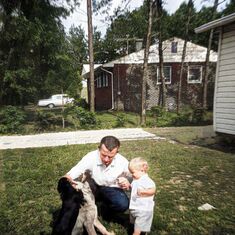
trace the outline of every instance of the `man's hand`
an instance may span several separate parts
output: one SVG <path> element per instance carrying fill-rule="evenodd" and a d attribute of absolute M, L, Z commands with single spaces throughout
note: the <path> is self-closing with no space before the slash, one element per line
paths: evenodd
<path fill-rule="evenodd" d="M 69 181 L 72 186 L 72 187 L 76 189 L 76 186 L 78 183 L 72 179 L 69 175 L 66 174 L 64 177 L 66 177 L 68 181 Z"/>
<path fill-rule="evenodd" d="M 118 185 L 123 189 L 129 189 L 130 188 L 130 184 L 128 180 L 124 177 L 119 177 L 118 180 Z"/>

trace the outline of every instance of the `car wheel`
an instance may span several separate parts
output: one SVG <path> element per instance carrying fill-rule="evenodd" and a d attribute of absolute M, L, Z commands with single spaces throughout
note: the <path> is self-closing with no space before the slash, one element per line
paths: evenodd
<path fill-rule="evenodd" d="M 51 103 L 52 104 L 48 104 L 48 108 L 54 108 L 55 106 L 55 105 Z"/>

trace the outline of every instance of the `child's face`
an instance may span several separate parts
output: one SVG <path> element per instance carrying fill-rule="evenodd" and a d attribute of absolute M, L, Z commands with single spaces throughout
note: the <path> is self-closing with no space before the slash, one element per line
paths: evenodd
<path fill-rule="evenodd" d="M 143 174 L 144 176 L 145 172 L 144 170 L 130 169 L 129 169 L 131 174 L 133 175 L 131 176 L 135 179 L 139 179 Z"/>

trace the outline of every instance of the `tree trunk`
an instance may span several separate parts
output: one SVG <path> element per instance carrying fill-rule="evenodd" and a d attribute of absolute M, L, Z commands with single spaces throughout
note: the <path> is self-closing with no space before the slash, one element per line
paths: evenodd
<path fill-rule="evenodd" d="M 193 0 L 189 0 L 188 5 L 188 10 L 187 21 L 185 26 L 185 30 L 184 43 L 181 62 L 180 74 L 178 86 L 177 103 L 177 113 L 179 113 L 181 108 L 181 104 L 182 88 L 182 82 L 184 70 L 184 65 L 186 53 L 187 44 L 189 35 L 188 34 L 189 30 L 189 26 L 192 15 Z"/>
<path fill-rule="evenodd" d="M 93 44 L 93 35 L 92 18 L 92 11 L 91 0 L 87 0 L 87 8 L 88 26 L 88 37 L 89 55 L 90 75 L 89 83 L 90 91 L 90 111 L 93 112 L 95 111 L 95 97 L 94 80 L 94 61 Z"/>
<path fill-rule="evenodd" d="M 159 76 L 161 83 L 161 91 L 162 95 L 160 96 L 162 101 L 161 103 L 163 108 L 166 109 L 166 89 L 164 73 L 164 68 L 163 66 L 164 62 L 163 57 L 162 40 L 162 20 L 161 22 L 162 16 L 162 0 L 157 0 L 157 15 L 159 27 L 159 32 L 158 36 L 159 44 L 158 51 L 159 49 Z"/>
<path fill-rule="evenodd" d="M 187 40 L 185 38 L 184 42 L 182 56 L 181 62 L 180 73 L 178 87 L 177 105 L 177 113 L 179 113 L 181 108 L 181 103 L 182 87 L 182 80 L 184 69 L 184 64 L 186 53 L 187 44 Z"/>
<path fill-rule="evenodd" d="M 151 0 L 149 0 L 149 7 L 148 26 L 148 30 L 147 35 L 146 46 L 144 52 L 144 57 L 143 72 L 142 87 L 141 112 L 141 125 L 145 125 L 146 121 L 146 86 L 148 74 L 148 61 L 149 51 L 151 40 L 152 21 L 153 19 L 153 1 Z"/>
<path fill-rule="evenodd" d="M 205 68 L 204 80 L 203 89 L 203 109 L 207 109 L 207 89 L 208 85 L 209 69 L 210 53 L 214 30 L 212 28 L 210 31 L 210 35 L 209 35 L 207 51 L 206 55 Z M 218 4 L 218 0 L 215 0 L 214 3 L 212 15 L 212 20 L 214 20 L 215 15 Z"/>

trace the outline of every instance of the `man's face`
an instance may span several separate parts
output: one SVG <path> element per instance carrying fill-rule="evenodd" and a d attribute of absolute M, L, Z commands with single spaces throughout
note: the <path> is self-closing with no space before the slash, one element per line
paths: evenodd
<path fill-rule="evenodd" d="M 111 151 L 108 150 L 104 144 L 102 144 L 99 151 L 100 151 L 100 157 L 103 164 L 107 166 L 110 165 L 113 159 L 117 153 L 118 151 L 118 147 L 115 148 Z"/>

